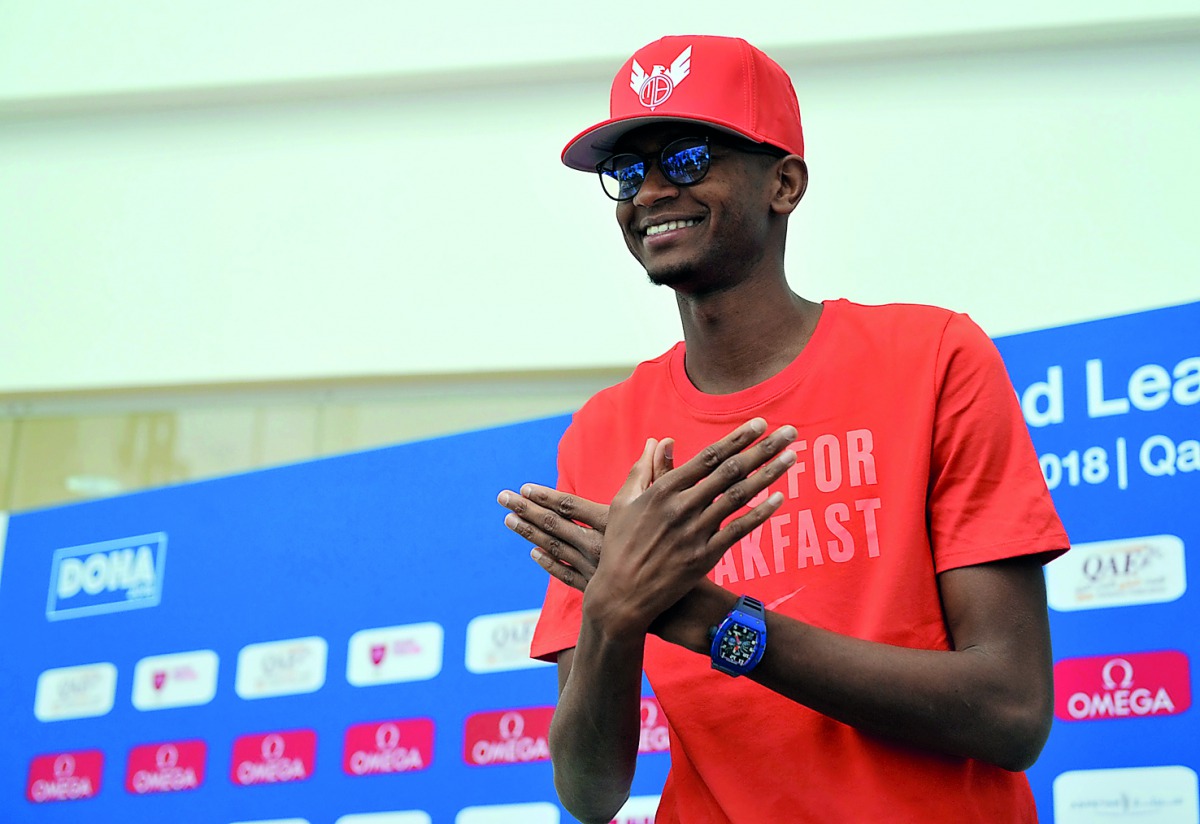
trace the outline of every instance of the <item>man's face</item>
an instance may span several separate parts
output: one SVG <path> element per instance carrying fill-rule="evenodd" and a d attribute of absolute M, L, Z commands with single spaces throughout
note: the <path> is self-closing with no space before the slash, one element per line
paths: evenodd
<path fill-rule="evenodd" d="M 651 161 L 643 184 L 632 200 L 617 203 L 616 216 L 629 250 L 643 266 L 652 282 L 688 293 L 702 293 L 731 286 L 735 277 L 761 259 L 766 250 L 770 214 L 771 158 L 730 148 L 731 139 L 694 125 L 659 125 L 631 131 L 617 146 L 617 152 L 633 152 Z M 711 163 L 708 173 L 695 185 L 677 185 L 662 175 L 659 158 L 663 147 L 676 139 L 710 135 Z"/>

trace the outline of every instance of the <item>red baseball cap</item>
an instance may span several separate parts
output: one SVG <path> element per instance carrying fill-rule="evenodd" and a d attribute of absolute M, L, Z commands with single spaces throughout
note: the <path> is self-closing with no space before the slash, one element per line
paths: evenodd
<path fill-rule="evenodd" d="M 799 107 L 791 82 L 784 70 L 764 53 L 740 38 L 695 35 L 664 37 L 638 50 L 617 72 L 610 94 L 610 118 L 585 130 L 569 142 L 562 152 L 562 163 L 577 170 L 591 171 L 612 152 L 620 137 L 635 127 L 662 122 L 687 121 L 700 123 L 803 156 L 804 146 Z"/>

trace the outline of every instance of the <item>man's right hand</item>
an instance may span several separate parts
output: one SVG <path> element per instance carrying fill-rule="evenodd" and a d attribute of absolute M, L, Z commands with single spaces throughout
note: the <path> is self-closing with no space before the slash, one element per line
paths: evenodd
<path fill-rule="evenodd" d="M 545 570 L 568 585 L 590 594 L 584 605 L 595 618 L 619 633 L 645 633 L 651 623 L 699 583 L 730 546 L 764 522 L 778 507 L 783 497 L 778 492 L 739 517 L 721 525 L 780 477 L 796 458 L 785 446 L 797 436 L 794 427 L 786 426 L 759 440 L 767 425 L 762 419 L 753 419 L 701 451 L 681 467 L 673 467 L 671 440 L 650 440 L 609 507 L 533 484 L 525 484 L 520 495 L 505 490 L 498 500 L 514 513 L 506 517 L 506 525 L 540 547 L 532 555 Z"/>

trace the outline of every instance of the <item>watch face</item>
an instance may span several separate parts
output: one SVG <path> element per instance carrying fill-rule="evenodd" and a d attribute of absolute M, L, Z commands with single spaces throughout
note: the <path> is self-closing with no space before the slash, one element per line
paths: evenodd
<path fill-rule="evenodd" d="M 721 640 L 718 651 L 721 658 L 737 666 L 741 666 L 750 661 L 758 645 L 759 635 L 756 630 L 741 624 L 733 623 L 729 628 L 727 632 Z"/>

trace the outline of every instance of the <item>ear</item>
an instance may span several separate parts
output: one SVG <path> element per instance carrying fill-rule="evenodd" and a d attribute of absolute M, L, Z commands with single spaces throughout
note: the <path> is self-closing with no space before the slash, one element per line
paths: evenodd
<path fill-rule="evenodd" d="M 788 216 L 797 206 L 806 191 L 808 180 L 807 166 L 803 158 L 798 155 L 789 155 L 778 161 L 776 168 L 776 184 L 771 203 L 772 212 Z"/>

